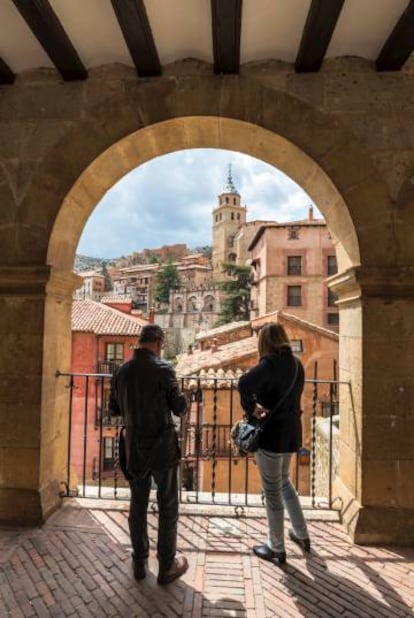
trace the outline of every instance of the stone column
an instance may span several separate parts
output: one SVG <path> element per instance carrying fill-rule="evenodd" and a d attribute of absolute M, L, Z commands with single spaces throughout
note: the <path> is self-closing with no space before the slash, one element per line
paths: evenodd
<path fill-rule="evenodd" d="M 69 370 L 71 342 L 70 325 L 70 309 L 73 289 L 79 285 L 79 278 L 71 273 L 59 275 L 46 266 L 30 267 L 0 267 L 0 328 L 2 344 L 0 358 L 0 427 L 0 523 L 31 525 L 40 523 L 60 502 L 61 484 L 66 478 L 68 435 L 68 392 L 62 379 L 58 380 L 55 375 L 57 369 Z"/>
<path fill-rule="evenodd" d="M 414 542 L 414 295 L 414 267 L 386 268 L 356 267 L 329 279 L 330 286 L 339 297 L 340 319 L 340 381 L 350 382 L 350 387 L 342 384 L 340 390 L 339 476 L 336 481 L 334 495 L 341 508 L 343 520 L 353 540 L 360 544 L 379 543 L 409 544 Z"/>

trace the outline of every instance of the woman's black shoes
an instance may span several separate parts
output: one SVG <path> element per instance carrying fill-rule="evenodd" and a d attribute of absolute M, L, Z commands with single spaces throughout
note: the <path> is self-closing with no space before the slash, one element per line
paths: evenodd
<path fill-rule="evenodd" d="M 253 547 L 253 551 L 255 555 L 264 560 L 275 562 L 282 564 L 286 563 L 286 552 L 275 552 L 266 545 L 258 545 Z"/>
<path fill-rule="evenodd" d="M 310 552 L 311 548 L 311 543 L 309 538 L 301 539 L 297 536 L 293 530 L 294 529 L 289 529 L 288 533 L 291 540 L 295 543 L 302 548 L 302 550 L 306 552 Z"/>

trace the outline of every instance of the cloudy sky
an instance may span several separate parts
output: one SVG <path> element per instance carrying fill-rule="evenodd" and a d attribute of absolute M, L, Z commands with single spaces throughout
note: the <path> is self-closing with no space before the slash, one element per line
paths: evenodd
<path fill-rule="evenodd" d="M 247 204 L 247 220 L 276 220 L 281 222 L 305 217 L 312 202 L 299 186 L 277 169 L 250 156 L 235 152 L 211 149 L 191 149 L 158 157 L 135 169 L 113 186 L 99 203 L 86 224 L 78 246 L 77 253 L 94 257 L 114 258 L 147 248 L 157 248 L 166 244 L 185 243 L 190 247 L 211 245 L 212 210 L 217 204 L 217 196 L 223 191 L 226 184 L 229 164 L 231 164 L 233 181 L 242 199 L 242 205 Z M 315 215 L 320 216 L 316 209 Z"/>

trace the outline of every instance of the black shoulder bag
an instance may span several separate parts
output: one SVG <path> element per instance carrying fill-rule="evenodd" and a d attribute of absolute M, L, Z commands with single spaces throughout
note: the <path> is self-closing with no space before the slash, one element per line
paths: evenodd
<path fill-rule="evenodd" d="M 241 454 L 255 453 L 259 447 L 259 443 L 261 435 L 265 427 L 274 414 L 286 399 L 292 390 L 296 382 L 298 373 L 298 362 L 294 356 L 295 366 L 295 374 L 291 385 L 270 413 L 262 421 L 253 422 L 245 418 L 236 422 L 231 429 L 231 441 L 237 448 Z"/>

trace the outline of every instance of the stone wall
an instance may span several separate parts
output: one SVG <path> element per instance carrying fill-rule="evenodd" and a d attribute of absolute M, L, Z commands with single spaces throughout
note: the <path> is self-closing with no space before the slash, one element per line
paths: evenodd
<path fill-rule="evenodd" d="M 326 60 L 317 74 L 296 74 L 292 65 L 274 61 L 251 63 L 241 68 L 240 76 L 214 76 L 210 67 L 194 60 L 166 66 L 162 78 L 137 79 L 134 69 L 111 65 L 91 71 L 87 81 L 62 83 L 53 70 L 32 71 L 18 77 L 14 85 L 0 87 L 0 301 L 1 307 L 0 402 L 0 521 L 37 522 L 59 504 L 59 486 L 65 467 L 67 393 L 56 383 L 55 369 L 68 370 L 70 357 L 69 308 L 73 290 L 79 285 L 71 273 L 78 241 L 87 220 L 104 193 L 133 168 L 153 158 L 182 148 L 214 147 L 245 152 L 281 169 L 306 190 L 325 217 L 337 250 L 339 273 L 329 282 L 340 299 L 340 379 L 349 386 L 341 388 L 340 481 L 337 491 L 344 503 L 344 518 L 353 537 L 361 542 L 414 542 L 414 486 L 411 478 L 414 461 L 414 378 L 412 374 L 414 342 L 414 173 L 414 75 L 409 68 L 397 73 L 377 73 L 372 63 L 357 59 Z"/>
<path fill-rule="evenodd" d="M 315 495 L 318 497 L 328 498 L 329 494 L 329 485 L 333 486 L 333 482 L 337 475 L 339 470 L 339 416 L 335 416 L 331 418 L 316 418 L 316 425 L 315 456 Z M 330 423 L 332 422 L 332 449 L 330 445 L 331 433 Z M 332 453 L 331 468 L 330 473 L 330 456 Z"/>

